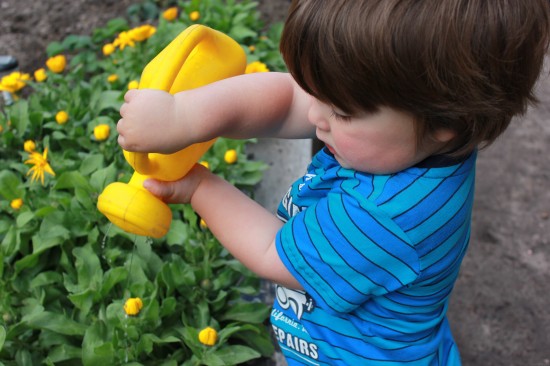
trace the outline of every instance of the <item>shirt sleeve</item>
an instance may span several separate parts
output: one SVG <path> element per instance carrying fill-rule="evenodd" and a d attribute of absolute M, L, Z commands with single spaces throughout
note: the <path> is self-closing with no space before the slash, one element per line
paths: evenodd
<path fill-rule="evenodd" d="M 350 312 L 368 300 L 371 296 L 379 296 L 396 290 L 414 281 L 419 275 L 419 261 L 417 253 L 405 234 L 397 224 L 373 203 L 367 200 L 358 201 L 355 197 L 343 194 L 330 193 L 313 205 L 294 216 L 281 228 L 276 239 L 277 250 L 283 262 L 317 304 L 335 312 Z"/>

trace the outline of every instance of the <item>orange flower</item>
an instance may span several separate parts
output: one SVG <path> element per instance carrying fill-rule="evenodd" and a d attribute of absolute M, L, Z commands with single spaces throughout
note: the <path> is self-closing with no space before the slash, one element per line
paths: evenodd
<path fill-rule="evenodd" d="M 42 82 L 46 80 L 47 78 L 46 70 L 43 68 L 38 68 L 34 73 L 34 77 L 37 82 Z"/>
<path fill-rule="evenodd" d="M 48 69 L 55 73 L 60 73 L 64 71 L 66 66 L 66 57 L 63 55 L 57 55 L 50 58 L 46 61 L 46 65 Z"/>
<path fill-rule="evenodd" d="M 102 47 L 102 51 L 105 56 L 109 56 L 110 55 L 114 52 L 116 48 L 115 47 L 112 43 L 107 43 Z"/>
<path fill-rule="evenodd" d="M 247 74 L 251 73 L 264 72 L 268 72 L 269 70 L 266 65 L 266 64 L 259 61 L 254 61 L 247 65 L 245 72 Z"/>
<path fill-rule="evenodd" d="M 139 82 L 137 80 L 133 80 L 128 83 L 128 88 L 129 90 L 133 89 L 137 89 L 139 86 Z"/>
<path fill-rule="evenodd" d="M 163 12 L 162 15 L 163 18 L 168 21 L 172 21 L 177 18 L 178 14 L 178 8 L 176 7 L 170 7 Z"/>
<path fill-rule="evenodd" d="M 199 11 L 194 11 L 189 14 L 189 16 L 190 20 L 194 22 L 198 20 L 199 18 L 200 20 L 200 15 Z"/>
<path fill-rule="evenodd" d="M 55 173 L 47 161 L 47 157 L 48 149 L 46 148 L 43 154 L 37 152 L 33 152 L 29 154 L 29 159 L 24 162 L 24 164 L 29 164 L 33 165 L 26 174 L 28 175 L 32 173 L 31 181 L 36 181 L 40 179 L 42 185 L 44 185 L 44 174 L 45 172 L 55 176 Z"/>
<path fill-rule="evenodd" d="M 11 208 L 15 210 L 19 210 L 23 205 L 23 200 L 20 198 L 15 198 L 17 199 L 13 199 L 10 204 Z"/>

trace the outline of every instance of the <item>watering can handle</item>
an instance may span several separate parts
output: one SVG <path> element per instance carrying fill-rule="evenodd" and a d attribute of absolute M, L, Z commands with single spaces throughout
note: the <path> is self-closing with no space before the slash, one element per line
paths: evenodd
<path fill-rule="evenodd" d="M 166 91 L 172 94 L 182 91 L 202 86 L 218 80 L 242 74 L 246 66 L 246 57 L 240 45 L 225 34 L 202 25 L 192 25 L 178 36 L 149 63 L 142 72 L 139 89 L 157 89 Z M 123 151 L 128 162 L 138 173 L 165 180 L 175 180 L 184 176 L 190 168 L 211 145 L 213 141 L 209 141 L 203 148 L 193 145 L 174 154 L 166 155 L 151 153 L 135 153 Z M 168 177 L 162 171 L 164 161 L 175 155 L 180 159 L 179 164 L 170 163 L 168 168 L 164 169 Z M 184 167 L 180 168 L 182 156 L 192 161 L 188 168 Z M 191 153 L 192 156 L 185 156 L 184 152 Z M 182 172 L 174 172 L 175 169 Z"/>

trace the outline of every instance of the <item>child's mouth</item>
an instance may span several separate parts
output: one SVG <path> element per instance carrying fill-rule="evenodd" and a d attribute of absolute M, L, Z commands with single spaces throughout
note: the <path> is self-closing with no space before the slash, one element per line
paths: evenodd
<path fill-rule="evenodd" d="M 335 150 L 334 149 L 331 145 L 327 144 L 325 144 L 325 145 L 330 152 L 334 155 L 335 154 Z"/>

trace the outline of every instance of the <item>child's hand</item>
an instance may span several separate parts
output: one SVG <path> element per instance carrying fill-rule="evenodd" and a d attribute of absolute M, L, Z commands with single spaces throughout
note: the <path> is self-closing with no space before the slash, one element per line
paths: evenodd
<path fill-rule="evenodd" d="M 170 94 L 164 91 L 148 89 L 138 90 L 134 89 L 127 92 L 124 98 L 125 102 L 120 109 L 121 118 L 117 124 L 118 138 L 119 145 L 125 150 L 135 152 L 145 152 L 172 153 L 183 149 L 181 135 L 178 126 L 177 109 L 174 97 Z"/>
<path fill-rule="evenodd" d="M 206 174 L 212 174 L 200 164 L 196 164 L 185 177 L 179 180 L 172 182 L 161 181 L 152 179 L 147 179 L 143 184 L 144 187 L 155 196 L 167 203 L 189 203 L 193 195 L 200 183 L 205 173 Z"/>

